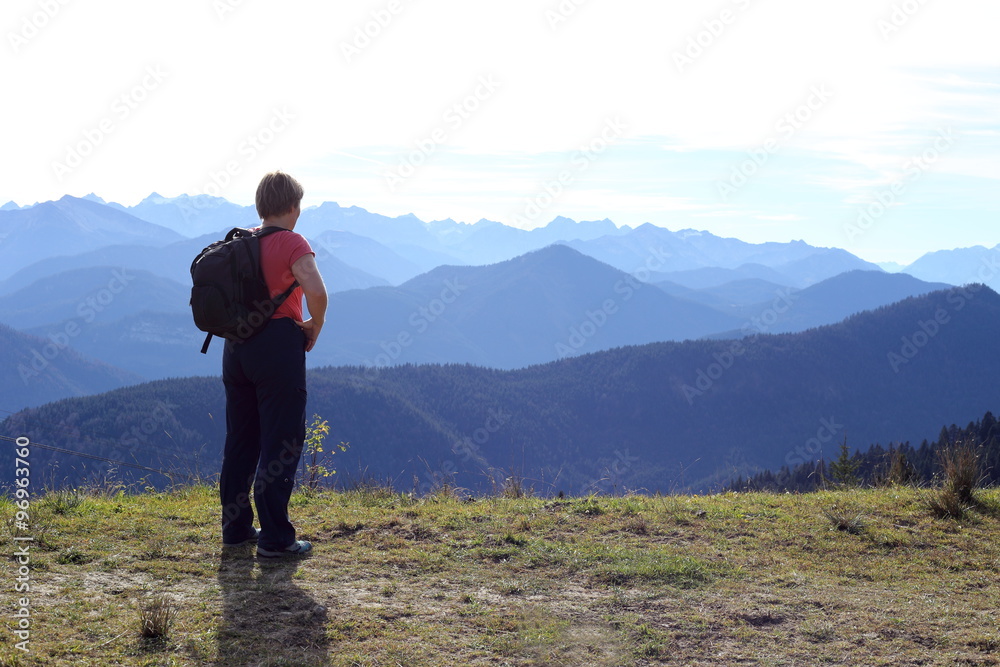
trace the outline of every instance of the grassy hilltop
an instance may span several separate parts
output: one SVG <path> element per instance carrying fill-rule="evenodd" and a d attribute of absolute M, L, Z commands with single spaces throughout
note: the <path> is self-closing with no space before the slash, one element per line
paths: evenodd
<path fill-rule="evenodd" d="M 0 505 L 0 526 L 9 545 L 15 536 L 30 536 L 30 593 L 14 593 L 17 561 L 7 559 L 0 665 L 336 665 L 340 666 L 519 665 L 1000 665 L 1000 491 L 977 491 L 975 505 L 950 518 L 930 508 L 935 491 L 902 487 L 795 495 L 733 494 L 710 496 L 467 499 L 444 493 L 418 499 L 374 488 L 349 492 L 296 492 L 290 510 L 303 538 L 315 541 L 316 555 L 298 562 L 258 563 L 250 548 L 222 553 L 215 487 L 199 486 L 142 495 L 60 492 L 32 500 L 29 531 L 16 529 L 10 502 Z M 30 596 L 30 653 L 15 649 L 16 600 Z"/>

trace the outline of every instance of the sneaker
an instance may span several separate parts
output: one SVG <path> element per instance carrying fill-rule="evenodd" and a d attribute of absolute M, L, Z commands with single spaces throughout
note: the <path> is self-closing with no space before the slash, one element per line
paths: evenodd
<path fill-rule="evenodd" d="M 297 541 L 282 550 L 271 550 L 258 547 L 257 554 L 259 557 L 270 558 L 275 558 L 299 556 L 304 556 L 310 554 L 312 547 L 311 543 L 307 541 Z"/>
<path fill-rule="evenodd" d="M 229 542 L 223 541 L 223 547 L 238 547 L 256 543 L 259 535 L 259 530 L 255 528 L 251 528 L 252 532 L 248 537 L 243 540 L 236 542 Z"/>

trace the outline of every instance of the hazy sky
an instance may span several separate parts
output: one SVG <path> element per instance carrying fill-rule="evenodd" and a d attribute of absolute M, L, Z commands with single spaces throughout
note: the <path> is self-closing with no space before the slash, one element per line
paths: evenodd
<path fill-rule="evenodd" d="M 118 0 L 6 0 L 2 20 L 3 146 L 0 201 L 32 202 L 92 192 L 130 206 L 154 191 L 166 196 L 207 192 L 249 205 L 261 174 L 280 167 L 304 183 L 307 206 L 329 200 L 389 215 L 413 213 L 423 219 L 494 220 L 530 228 L 557 216 L 705 230 L 754 242 L 803 239 L 816 245 L 843 247 L 869 260 L 910 262 L 929 250 L 1000 242 L 1000 50 L 996 46 L 1000 4 L 985 0 L 717 1 L 559 0 L 383 0 L 343 3 L 296 0 L 181 0 L 153 3 Z"/>

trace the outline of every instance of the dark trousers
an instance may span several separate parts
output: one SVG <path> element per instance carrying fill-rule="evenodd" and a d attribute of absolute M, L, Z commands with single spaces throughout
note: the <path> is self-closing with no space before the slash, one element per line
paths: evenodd
<path fill-rule="evenodd" d="M 249 498 L 251 486 L 261 528 L 257 546 L 268 549 L 283 549 L 296 541 L 296 532 L 288 516 L 287 509 L 305 436 L 306 399 L 305 338 L 300 328 L 289 318 L 272 319 L 260 334 L 242 343 L 226 342 L 223 357 L 223 378 L 227 402 L 226 414 L 227 432 L 220 481 L 223 541 L 238 542 L 247 538 L 251 532 L 254 515 Z"/>

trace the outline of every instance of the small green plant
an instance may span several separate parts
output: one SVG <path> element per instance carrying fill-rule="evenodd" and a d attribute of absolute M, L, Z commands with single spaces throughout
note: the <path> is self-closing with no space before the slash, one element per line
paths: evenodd
<path fill-rule="evenodd" d="M 166 637 L 169 633 L 171 625 L 176 615 L 176 608 L 167 596 L 161 593 L 155 596 L 140 608 L 140 633 L 142 637 L 149 639 L 155 639 Z"/>
<path fill-rule="evenodd" d="M 87 496 L 78 489 L 58 489 L 56 490 L 48 491 L 44 496 L 41 502 L 50 507 L 53 513 L 59 515 L 65 515 L 70 513 L 81 505 Z"/>
<path fill-rule="evenodd" d="M 314 414 L 312 423 L 307 427 L 304 445 L 305 471 L 306 469 L 305 486 L 311 490 L 316 490 L 319 486 L 322 479 L 336 474 L 336 469 L 328 468 L 320 462 L 320 455 L 325 453 L 324 442 L 330 431 L 328 421 L 321 418 L 318 414 Z M 337 447 L 342 452 L 346 451 L 349 443 L 341 442 Z"/>
<path fill-rule="evenodd" d="M 858 471 L 860 467 L 860 462 L 853 457 L 847 444 L 846 435 L 840 447 L 839 457 L 830 464 L 830 473 L 834 482 L 842 488 L 854 488 L 860 486 L 861 480 L 858 475 Z"/>

